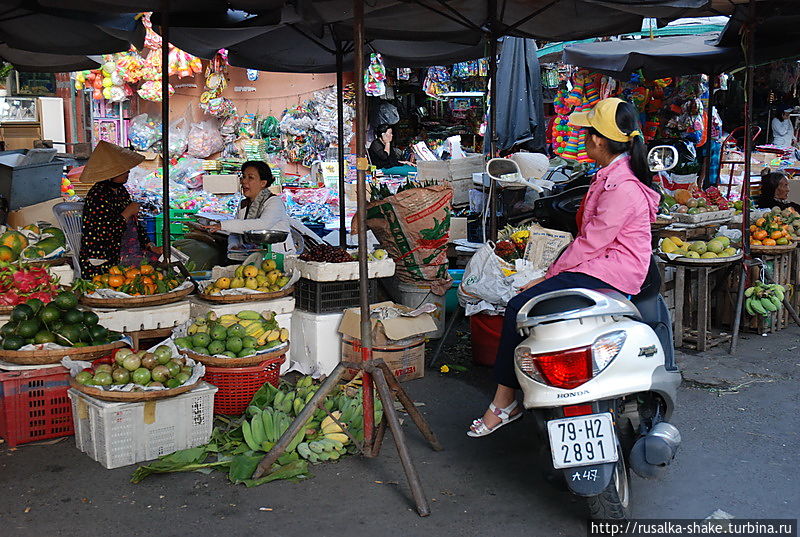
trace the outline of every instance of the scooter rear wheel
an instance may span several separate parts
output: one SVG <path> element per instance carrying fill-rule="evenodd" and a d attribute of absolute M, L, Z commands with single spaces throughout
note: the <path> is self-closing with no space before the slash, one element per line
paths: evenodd
<path fill-rule="evenodd" d="M 620 456 L 616 466 L 613 478 L 605 490 L 600 494 L 596 496 L 586 498 L 589 510 L 590 518 L 594 520 L 602 519 L 623 520 L 630 518 L 630 504 L 631 494 L 629 470 L 626 463 L 624 456 Z"/>

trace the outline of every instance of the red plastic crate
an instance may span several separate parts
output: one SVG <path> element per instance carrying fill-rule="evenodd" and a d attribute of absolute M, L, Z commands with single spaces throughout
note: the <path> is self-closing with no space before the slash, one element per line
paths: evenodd
<path fill-rule="evenodd" d="M 4 438 L 11 448 L 21 444 L 75 434 L 72 416 L 71 403 L 67 395 L 69 374 L 67 369 L 60 366 L 34 370 L 0 372 L 0 437 Z"/>
<path fill-rule="evenodd" d="M 221 367 L 205 366 L 206 370 L 204 380 L 218 388 L 214 401 L 214 414 L 239 415 L 244 412 L 255 393 L 267 382 L 277 387 L 279 383 L 280 368 L 285 359 L 285 355 L 271 359 L 254 366 L 242 367 Z"/>

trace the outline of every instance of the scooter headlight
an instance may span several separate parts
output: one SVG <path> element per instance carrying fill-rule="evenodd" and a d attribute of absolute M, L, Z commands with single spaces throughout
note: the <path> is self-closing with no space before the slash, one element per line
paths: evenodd
<path fill-rule="evenodd" d="M 593 375 L 596 375 L 603 370 L 614 360 L 621 350 L 626 339 L 626 333 L 623 331 L 616 331 L 599 337 L 592 345 Z"/>

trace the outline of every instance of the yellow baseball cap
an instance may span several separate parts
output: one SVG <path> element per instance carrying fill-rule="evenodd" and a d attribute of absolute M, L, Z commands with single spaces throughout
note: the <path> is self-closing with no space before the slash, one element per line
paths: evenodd
<path fill-rule="evenodd" d="M 569 117 L 569 123 L 582 127 L 592 127 L 605 137 L 614 141 L 621 142 L 628 142 L 637 136 L 641 135 L 640 131 L 635 130 L 627 134 L 620 130 L 616 122 L 616 112 L 619 104 L 625 102 L 621 99 L 617 98 L 609 98 L 599 101 L 594 108 L 586 112 L 574 112 Z"/>

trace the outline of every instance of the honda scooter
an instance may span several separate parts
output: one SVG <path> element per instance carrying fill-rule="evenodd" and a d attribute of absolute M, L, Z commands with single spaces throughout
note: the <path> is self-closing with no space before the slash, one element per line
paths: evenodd
<path fill-rule="evenodd" d="M 524 407 L 532 411 L 540 438 L 541 454 L 549 479 L 561 481 L 574 494 L 586 498 L 591 519 L 624 519 L 629 517 L 631 502 L 630 469 L 647 480 L 661 476 L 674 458 L 681 441 L 678 429 L 670 423 L 681 375 L 675 363 L 670 315 L 659 291 L 662 280 L 654 259 L 641 292 L 631 298 L 613 290 L 568 289 L 543 294 L 528 301 L 517 315 L 517 328 L 526 339 L 515 350 L 515 369 L 523 394 Z M 662 146 L 651 149 L 649 160 L 653 171 L 669 170 L 671 152 Z"/>

